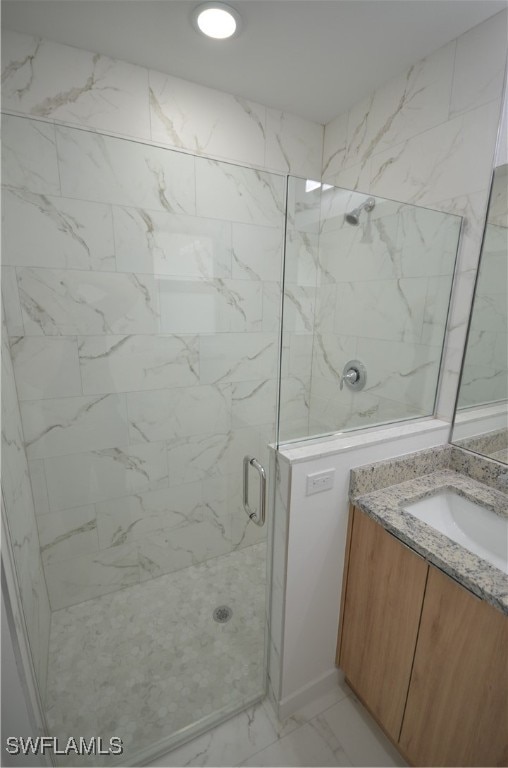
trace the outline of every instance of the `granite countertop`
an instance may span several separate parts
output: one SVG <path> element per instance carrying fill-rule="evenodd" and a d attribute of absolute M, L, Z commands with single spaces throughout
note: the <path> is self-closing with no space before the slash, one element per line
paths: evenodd
<path fill-rule="evenodd" d="M 488 464 L 483 467 L 477 465 L 473 474 L 482 478 L 484 482 L 456 470 L 466 465 L 469 469 L 470 455 L 463 459 L 461 450 L 447 446 L 351 470 L 350 500 L 357 506 L 405 544 L 474 593 L 508 615 L 508 575 L 401 508 L 406 504 L 431 496 L 440 491 L 452 489 L 464 497 L 508 518 L 508 494 L 500 490 L 504 482 L 503 466 L 497 474 L 496 468 Z"/>

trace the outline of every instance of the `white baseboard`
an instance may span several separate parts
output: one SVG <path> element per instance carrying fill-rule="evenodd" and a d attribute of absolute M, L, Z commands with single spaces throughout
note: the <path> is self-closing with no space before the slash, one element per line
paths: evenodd
<path fill-rule="evenodd" d="M 340 670 L 333 668 L 319 678 L 315 680 L 288 696 L 281 699 L 276 705 L 278 717 L 282 721 L 289 717 L 302 707 L 333 688 L 344 681 L 344 675 Z"/>

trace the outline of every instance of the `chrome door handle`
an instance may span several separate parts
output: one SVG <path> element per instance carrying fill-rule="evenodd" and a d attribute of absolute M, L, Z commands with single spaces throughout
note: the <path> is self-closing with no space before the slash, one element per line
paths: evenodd
<path fill-rule="evenodd" d="M 249 456 L 245 456 L 243 460 L 243 503 L 244 509 L 249 519 L 259 526 L 263 526 L 266 518 L 266 473 L 262 465 L 253 457 Z M 251 510 L 249 504 L 249 469 L 252 465 L 259 474 L 259 512 L 257 513 Z"/>

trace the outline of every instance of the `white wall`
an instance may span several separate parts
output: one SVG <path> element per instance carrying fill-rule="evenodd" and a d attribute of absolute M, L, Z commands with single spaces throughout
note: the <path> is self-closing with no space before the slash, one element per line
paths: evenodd
<path fill-rule="evenodd" d="M 423 422 L 392 427 L 362 435 L 347 435 L 312 446 L 282 450 L 282 454 L 291 465 L 289 524 L 287 559 L 287 575 L 284 616 L 284 636 L 279 706 L 281 715 L 286 718 L 301 705 L 328 686 L 332 686 L 336 679 L 335 657 L 349 502 L 348 497 L 350 468 L 443 444 L 448 440 L 449 424 L 435 420 Z M 334 471 L 334 485 L 331 490 L 306 496 L 307 474 L 326 470 Z"/>

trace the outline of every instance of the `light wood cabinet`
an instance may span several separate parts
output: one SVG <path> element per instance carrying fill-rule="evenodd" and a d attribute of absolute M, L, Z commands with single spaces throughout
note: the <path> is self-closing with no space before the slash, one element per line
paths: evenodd
<path fill-rule="evenodd" d="M 343 587 L 337 661 L 350 685 L 410 764 L 432 766 L 508 766 L 508 618 L 461 586 L 409 549 L 359 509 L 351 508 Z"/>
<path fill-rule="evenodd" d="M 400 741 L 401 748 L 408 756 L 415 755 L 419 764 L 451 766 L 508 766 L 508 620 L 502 613 L 475 596 L 435 568 L 431 568 L 428 581 L 409 692 Z"/>
<path fill-rule="evenodd" d="M 343 627 L 338 662 L 352 687 L 359 692 L 380 724 L 393 740 L 398 740 L 405 705 L 425 588 L 428 566 L 423 559 L 404 546 L 368 516 L 356 510 L 353 515 L 343 618 Z"/>

